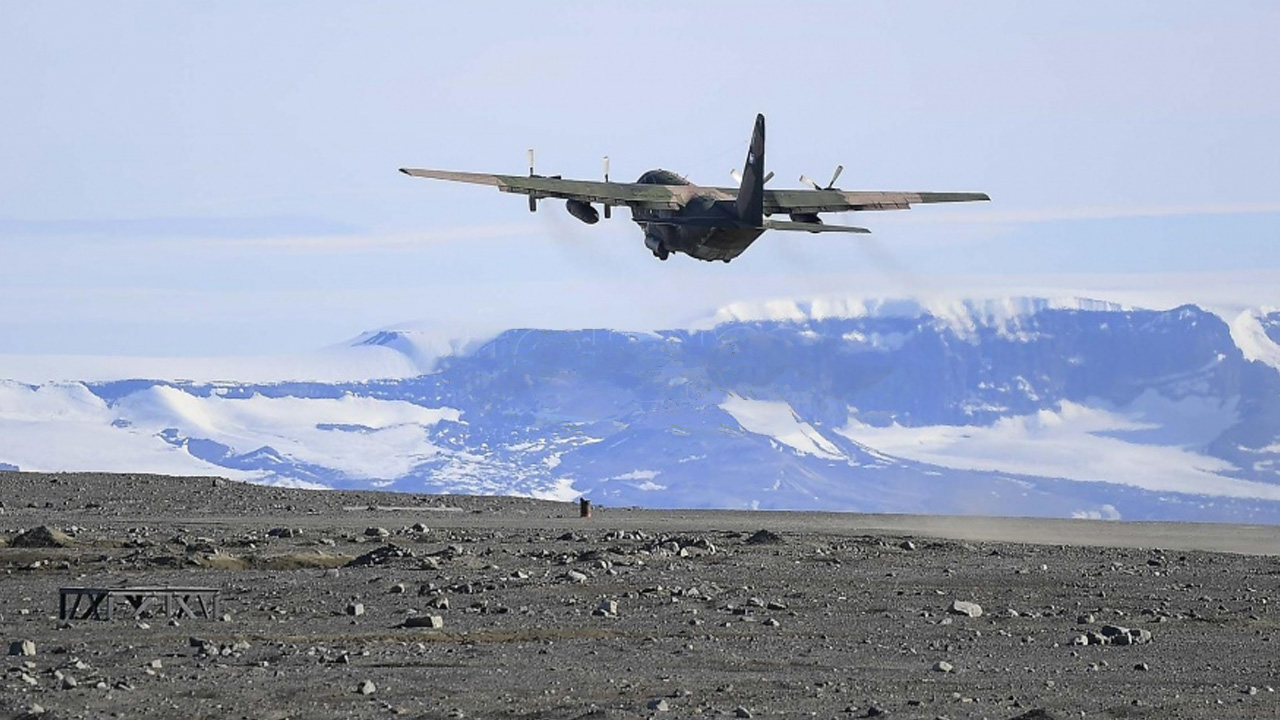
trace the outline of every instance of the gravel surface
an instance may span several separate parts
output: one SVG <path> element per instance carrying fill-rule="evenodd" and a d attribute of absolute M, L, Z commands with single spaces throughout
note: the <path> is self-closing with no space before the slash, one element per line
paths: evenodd
<path fill-rule="evenodd" d="M 117 475 L 0 473 L 0 650 L 7 652 L 0 682 L 0 717 L 99 718 L 665 718 L 696 717 L 942 718 L 1280 718 L 1280 528 L 1274 527 L 836 514 L 658 511 L 596 507 L 591 518 L 579 518 L 577 505 L 510 498 L 289 490 L 200 478 Z M 65 586 L 167 586 L 216 586 L 222 606 L 214 619 L 133 614 L 118 604 L 113 621 L 58 619 L 58 588 Z"/>

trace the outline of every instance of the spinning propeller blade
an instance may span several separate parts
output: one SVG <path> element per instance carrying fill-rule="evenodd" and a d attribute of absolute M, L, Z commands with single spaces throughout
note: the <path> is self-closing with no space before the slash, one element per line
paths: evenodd
<path fill-rule="evenodd" d="M 836 168 L 830 181 L 825 187 L 819 185 L 812 179 L 804 175 L 800 175 L 800 182 L 811 187 L 813 190 L 824 191 L 836 190 L 835 183 L 843 171 L 843 166 L 839 164 Z"/>

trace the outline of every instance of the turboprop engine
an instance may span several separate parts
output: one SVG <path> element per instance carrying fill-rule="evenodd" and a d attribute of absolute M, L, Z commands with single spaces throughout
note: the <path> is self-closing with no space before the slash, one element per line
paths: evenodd
<path fill-rule="evenodd" d="M 599 212 L 589 203 L 572 199 L 566 200 L 566 207 L 569 213 L 574 217 L 587 224 L 594 224 L 598 222 L 599 218 Z"/>

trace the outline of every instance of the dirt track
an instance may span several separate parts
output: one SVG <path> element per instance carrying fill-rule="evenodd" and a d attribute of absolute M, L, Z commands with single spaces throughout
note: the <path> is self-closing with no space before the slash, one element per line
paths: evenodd
<path fill-rule="evenodd" d="M 322 717 L 800 717 L 1009 718 L 1128 717 L 1167 718 L 1280 717 L 1280 558 L 1280 528 L 862 515 L 651 511 L 603 508 L 583 520 L 574 505 L 515 499 L 281 490 L 190 477 L 0 474 L 0 640 L 34 642 L 35 654 L 6 656 L 0 684 L 0 717 L 44 710 L 47 717 L 309 718 Z M 221 619 L 131 617 L 118 606 L 115 620 L 58 620 L 58 587 L 73 585 L 202 585 L 221 589 Z M 1074 645 L 1109 626 L 1130 630 L 1107 644 Z M 407 619 L 437 615 L 444 627 L 403 627 Z M 64 538 L 16 534 L 41 525 L 67 532 Z M 951 611 L 954 600 L 980 604 L 980 617 Z"/>

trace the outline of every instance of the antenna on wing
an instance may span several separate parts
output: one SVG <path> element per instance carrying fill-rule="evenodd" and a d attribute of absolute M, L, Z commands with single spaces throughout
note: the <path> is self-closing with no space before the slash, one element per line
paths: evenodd
<path fill-rule="evenodd" d="M 610 160 L 608 155 L 603 157 L 604 183 L 609 184 L 609 178 Z M 606 202 L 603 206 L 604 216 L 607 219 L 611 218 L 611 205 Z"/>
<path fill-rule="evenodd" d="M 843 170 L 843 165 L 838 165 L 835 170 L 831 179 L 825 187 L 820 186 L 810 178 L 804 175 L 800 175 L 800 182 L 809 186 L 813 189 L 819 191 L 828 190 L 826 191 L 835 190 L 835 183 Z"/>

